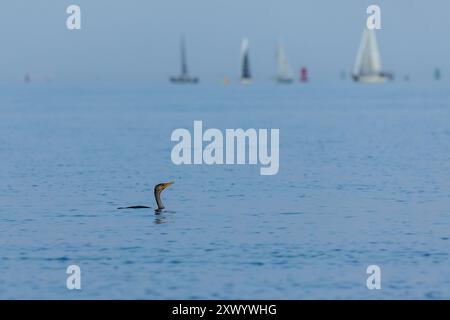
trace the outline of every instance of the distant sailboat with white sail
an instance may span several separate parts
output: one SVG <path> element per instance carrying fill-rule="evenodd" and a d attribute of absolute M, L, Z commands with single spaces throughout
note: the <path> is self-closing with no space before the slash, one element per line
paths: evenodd
<path fill-rule="evenodd" d="M 184 36 L 182 36 L 180 42 L 181 65 L 181 73 L 179 76 L 170 78 L 170 81 L 174 83 L 196 83 L 200 80 L 196 77 L 193 77 L 189 76 L 187 64 L 186 47 L 185 40 Z"/>
<path fill-rule="evenodd" d="M 249 42 L 247 38 L 243 38 L 241 44 L 241 70 L 240 79 L 242 84 L 250 84 L 252 80 L 251 72 L 250 70 L 249 49 Z"/>
<path fill-rule="evenodd" d="M 354 80 L 358 82 L 371 83 L 380 83 L 392 78 L 392 75 L 388 73 L 382 72 L 381 61 L 380 54 L 376 37 L 374 30 L 370 30 L 366 28 L 364 31 L 361 42 L 358 52 L 352 76 Z"/>
<path fill-rule="evenodd" d="M 292 83 L 293 81 L 293 74 L 286 55 L 282 45 L 280 41 L 277 50 L 277 57 L 278 69 L 277 73 L 276 80 L 279 83 Z"/>

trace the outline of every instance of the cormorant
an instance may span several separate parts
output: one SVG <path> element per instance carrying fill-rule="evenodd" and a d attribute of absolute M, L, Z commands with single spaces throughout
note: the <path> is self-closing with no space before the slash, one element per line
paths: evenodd
<path fill-rule="evenodd" d="M 161 212 L 161 210 L 165 208 L 161 200 L 160 195 L 162 191 L 171 185 L 174 184 L 174 180 L 170 182 L 157 184 L 154 188 L 154 194 L 156 202 L 158 207 L 155 211 L 157 213 Z M 120 207 L 117 209 L 148 209 L 152 207 L 142 206 L 130 206 L 128 207 Z"/>

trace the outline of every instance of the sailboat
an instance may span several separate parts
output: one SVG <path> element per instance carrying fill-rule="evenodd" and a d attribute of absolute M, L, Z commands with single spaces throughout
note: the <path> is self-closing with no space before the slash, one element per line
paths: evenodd
<path fill-rule="evenodd" d="M 353 76 L 354 81 L 368 83 L 380 83 L 392 78 L 392 75 L 381 71 L 381 59 L 376 37 L 374 30 L 370 30 L 366 28 L 364 31 L 361 42 L 358 52 L 352 76 Z"/>
<path fill-rule="evenodd" d="M 277 53 L 278 70 L 276 80 L 279 83 L 292 83 L 293 79 L 292 74 L 292 70 L 288 62 L 286 55 L 280 41 L 278 46 Z"/>
<path fill-rule="evenodd" d="M 241 44 L 241 70 L 240 79 L 242 84 L 250 84 L 252 80 L 251 75 L 250 69 L 249 52 L 249 42 L 247 38 L 243 38 Z"/>
<path fill-rule="evenodd" d="M 438 81 L 441 79 L 441 72 L 439 68 L 436 68 L 434 72 L 434 78 L 437 82 Z"/>
<path fill-rule="evenodd" d="M 193 77 L 189 76 L 187 64 L 186 49 L 185 41 L 184 36 L 182 36 L 180 42 L 181 65 L 181 73 L 179 76 L 175 77 L 170 77 L 170 81 L 173 83 L 196 83 L 200 80 L 196 77 Z"/>
<path fill-rule="evenodd" d="M 31 82 L 31 77 L 27 72 L 24 76 L 24 83 L 26 84 L 30 84 Z"/>

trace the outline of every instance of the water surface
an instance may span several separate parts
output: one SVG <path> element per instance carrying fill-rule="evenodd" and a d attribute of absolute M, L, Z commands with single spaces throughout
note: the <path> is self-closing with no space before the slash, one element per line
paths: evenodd
<path fill-rule="evenodd" d="M 113 88 L 39 87 L 5 88 L 0 96 L 0 182 L 0 298 L 75 298 L 164 299 L 236 298 L 273 299 L 360 298 L 364 299 L 415 298 L 437 299 L 450 298 L 450 217 L 450 94 L 445 84 L 433 86 L 391 84 L 379 86 L 359 86 L 348 83 L 334 86 L 290 86 L 256 85 L 250 87 L 201 85 Z M 258 166 L 174 166 L 170 158 L 172 130 L 185 127 L 192 130 L 193 120 L 202 120 L 205 128 L 280 128 L 280 172 L 274 176 L 260 176 Z M 155 217 L 152 210 L 128 211 L 115 208 L 126 205 L 154 205 L 152 188 L 157 182 L 177 180 L 162 196 L 168 211 Z M 65 270 L 70 263 L 80 265 L 82 272 L 82 291 L 67 291 Z M 371 291 L 366 288 L 366 267 L 377 263 L 382 269 L 382 291 Z"/>

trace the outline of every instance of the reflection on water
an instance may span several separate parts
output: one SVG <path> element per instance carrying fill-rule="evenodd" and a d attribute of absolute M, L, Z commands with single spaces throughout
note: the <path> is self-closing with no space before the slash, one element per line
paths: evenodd
<path fill-rule="evenodd" d="M 176 211 L 173 211 L 164 209 L 159 211 L 155 210 L 154 219 L 154 224 L 163 224 L 168 222 L 168 217 L 171 215 L 176 214 Z"/>
<path fill-rule="evenodd" d="M 162 216 L 155 216 L 154 221 L 155 224 L 163 224 L 167 222 L 167 221 L 166 217 Z"/>

